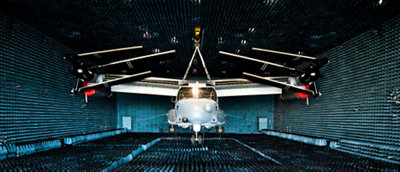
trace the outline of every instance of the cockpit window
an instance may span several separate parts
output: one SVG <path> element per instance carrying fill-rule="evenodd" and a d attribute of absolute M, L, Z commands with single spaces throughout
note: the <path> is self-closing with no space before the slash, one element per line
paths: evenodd
<path fill-rule="evenodd" d="M 215 89 L 208 87 L 181 87 L 178 93 L 178 100 L 190 98 L 204 98 L 211 99 L 215 101 L 217 100 Z"/>

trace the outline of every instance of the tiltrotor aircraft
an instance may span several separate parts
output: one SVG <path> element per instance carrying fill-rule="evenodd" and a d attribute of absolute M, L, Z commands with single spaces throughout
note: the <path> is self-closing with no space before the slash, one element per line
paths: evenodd
<path fill-rule="evenodd" d="M 64 59 L 72 63 L 73 67 L 73 74 L 78 78 L 75 86 L 71 92 L 76 95 L 82 92 L 85 96 L 85 103 L 88 103 L 88 96 L 101 97 L 109 96 L 111 92 L 157 95 L 174 97 L 174 108 L 167 113 L 170 132 L 176 132 L 176 126 L 193 130 L 195 134 L 192 138 L 192 142 L 202 143 L 204 139 L 198 133 L 203 129 L 210 129 L 216 126 L 216 133 L 224 133 L 223 125 L 226 124 L 225 114 L 219 107 L 219 97 L 263 95 L 281 95 L 282 99 L 299 98 L 308 99 L 309 95 L 318 96 L 322 95 L 317 89 L 316 82 L 321 76 L 319 70 L 328 60 L 302 55 L 257 48 L 252 49 L 253 54 L 260 56 L 264 59 L 249 57 L 228 52 L 220 51 L 220 58 L 227 61 L 238 62 L 244 66 L 251 66 L 251 68 L 244 68 L 240 78 L 212 80 L 209 74 L 200 50 L 200 28 L 196 26 L 194 41 L 195 49 L 183 79 L 175 79 L 155 77 L 151 77 L 154 68 L 152 64 L 168 59 L 176 54 L 176 50 L 171 50 L 152 54 L 133 57 L 139 53 L 144 47 L 138 46 L 92 52 L 73 55 L 65 55 Z M 198 54 L 206 74 L 208 80 L 188 80 L 187 76 L 196 54 Z M 311 64 L 302 70 L 298 66 L 307 62 Z M 119 57 L 118 61 L 111 61 L 110 57 L 114 58 Z M 275 62 L 263 60 L 267 58 Z"/>

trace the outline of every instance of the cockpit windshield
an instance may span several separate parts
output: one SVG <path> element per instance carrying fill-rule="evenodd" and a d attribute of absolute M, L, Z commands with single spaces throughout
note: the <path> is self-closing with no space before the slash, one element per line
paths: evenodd
<path fill-rule="evenodd" d="M 190 98 L 202 98 L 213 99 L 211 100 L 217 101 L 217 98 L 216 93 L 214 88 L 210 87 L 182 87 L 179 89 L 178 96 L 178 100 Z"/>

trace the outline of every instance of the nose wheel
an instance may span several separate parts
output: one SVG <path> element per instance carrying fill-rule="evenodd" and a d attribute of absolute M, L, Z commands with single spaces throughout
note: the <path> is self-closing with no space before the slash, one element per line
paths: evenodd
<path fill-rule="evenodd" d="M 216 134 L 223 134 L 224 132 L 224 127 L 220 126 L 216 128 Z"/>

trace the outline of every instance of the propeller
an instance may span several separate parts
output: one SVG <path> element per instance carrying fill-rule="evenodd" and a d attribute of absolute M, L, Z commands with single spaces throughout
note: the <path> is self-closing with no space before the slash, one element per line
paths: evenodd
<path fill-rule="evenodd" d="M 229 61 L 241 60 L 247 62 L 251 62 L 257 65 L 252 67 L 260 67 L 259 70 L 262 71 L 268 71 L 266 70 L 270 68 L 268 67 L 272 67 L 274 68 L 285 72 L 292 76 L 296 76 L 300 73 L 303 73 L 303 71 L 297 69 L 292 67 L 288 67 L 284 65 L 279 64 L 263 60 L 253 58 L 241 55 L 239 55 L 222 51 L 219 51 L 219 55 L 220 54 L 222 59 L 225 59 Z"/>
<path fill-rule="evenodd" d="M 99 69 L 102 69 L 116 65 L 123 64 L 125 64 L 131 69 L 135 68 L 133 64 L 141 60 L 147 59 L 164 56 L 165 58 L 166 56 L 164 55 L 169 55 L 174 54 L 177 52 L 174 50 L 170 50 L 168 51 L 162 52 L 153 54 L 136 57 L 123 60 L 113 62 L 106 64 L 99 65 L 88 68 L 89 71 L 94 71 L 98 72 L 102 71 Z"/>
<path fill-rule="evenodd" d="M 119 84 L 128 82 L 141 80 L 151 75 L 151 71 L 145 71 L 147 72 L 143 72 L 131 75 L 126 76 L 119 78 L 114 79 L 103 82 L 92 84 L 87 86 L 81 87 L 78 90 L 77 88 L 77 93 L 87 90 L 94 89 L 101 87 L 108 88 L 114 85 L 118 85 Z"/>
<path fill-rule="evenodd" d="M 152 72 L 149 69 L 151 65 L 142 65 L 146 62 L 155 60 L 164 59 L 177 52 L 175 50 L 171 50 L 163 52 L 135 57 L 132 57 L 142 50 L 143 46 L 132 46 L 134 47 L 129 47 L 114 49 L 84 53 L 79 54 L 75 55 L 65 54 L 64 59 L 72 64 L 73 68 L 73 73 L 77 78 L 76 86 L 72 89 L 72 93 L 75 95 L 81 92 L 85 92 L 85 97 L 87 97 L 86 93 L 90 92 L 95 89 L 102 88 L 108 88 L 114 85 L 134 81 L 138 81 L 150 76 Z M 121 77 L 113 79 L 108 80 L 103 82 L 103 78 L 101 77 L 103 73 L 108 74 L 119 74 L 124 67 L 128 67 L 129 73 L 133 73 L 130 75 L 125 75 Z M 96 64 L 96 60 L 112 57 L 117 59 L 122 56 L 126 58 L 130 56 L 131 57 L 126 59 L 97 65 L 90 65 L 94 61 Z M 150 62 L 146 64 L 154 64 Z M 127 66 L 123 66 L 124 63 Z"/>
<path fill-rule="evenodd" d="M 248 79 L 256 82 L 264 84 L 269 85 L 275 86 L 283 89 L 288 90 L 310 94 L 316 96 L 318 95 L 313 90 L 305 89 L 304 87 L 292 85 L 290 84 L 265 77 L 260 76 L 249 73 L 243 72 L 243 76 Z"/>
<path fill-rule="evenodd" d="M 317 89 L 315 82 L 322 77 L 319 70 L 326 64 L 328 63 L 328 59 L 324 58 L 319 58 L 308 56 L 277 51 L 265 49 L 256 48 L 252 48 L 253 51 L 257 51 L 259 53 L 263 53 L 267 55 L 267 57 L 271 57 L 271 60 L 279 61 L 287 61 L 291 59 L 300 58 L 315 63 L 315 65 L 311 65 L 303 70 L 298 69 L 295 67 L 288 66 L 268 61 L 245 56 L 222 51 L 219 52 L 221 58 L 226 60 L 235 61 L 239 60 L 241 64 L 246 63 L 250 63 L 248 67 L 243 67 L 243 76 L 247 79 L 256 82 L 260 83 L 275 86 L 287 90 L 292 90 L 290 91 L 305 93 L 310 95 L 319 96 L 320 94 Z M 281 74 L 283 73 L 293 78 L 294 83 L 288 83 L 279 81 L 271 78 L 265 77 L 250 73 L 247 71 L 264 72 L 270 71 Z"/>

